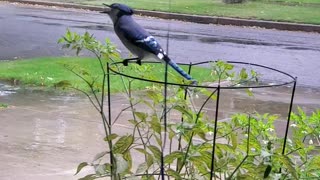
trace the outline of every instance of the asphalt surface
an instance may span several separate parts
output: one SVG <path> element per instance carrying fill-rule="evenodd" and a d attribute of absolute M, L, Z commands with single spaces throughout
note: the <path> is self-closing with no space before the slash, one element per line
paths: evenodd
<path fill-rule="evenodd" d="M 165 47 L 167 40 L 168 28 L 170 33 L 169 44 L 169 53 L 172 59 L 178 62 L 196 62 L 219 59 L 233 61 L 240 61 L 260 64 L 272 67 L 286 72 L 298 77 L 298 85 L 316 88 L 320 88 L 320 63 L 319 59 L 320 55 L 320 35 L 317 33 L 295 32 L 228 26 L 208 25 L 141 17 L 136 16 L 136 20 L 141 24 L 157 38 L 160 42 Z M 61 50 L 61 46 L 57 44 L 57 40 L 64 34 L 67 28 L 80 33 L 88 31 L 100 40 L 108 38 L 118 46 L 124 58 L 129 54 L 115 35 L 111 21 L 106 15 L 91 11 L 50 8 L 15 4 L 11 4 L 0 2 L 0 60 L 17 59 L 44 56 L 55 56 L 74 55 L 74 53 L 63 50 Z"/>
<path fill-rule="evenodd" d="M 236 18 L 216 16 L 206 16 L 189 14 L 173 13 L 157 11 L 152 11 L 135 9 L 135 13 L 140 15 L 145 16 L 155 17 L 163 19 L 172 19 L 189 22 L 207 24 L 212 24 L 227 25 L 238 26 L 259 27 L 269 29 L 288 30 L 293 31 L 316 32 L 320 33 L 320 26 L 311 24 L 304 24 L 285 22 L 268 21 L 251 19 Z M 103 11 L 105 7 L 101 6 L 96 6 L 79 4 L 75 2 L 71 3 L 51 1 L 50 0 L 46 1 L 42 0 L 2 0 L 7 1 L 13 3 L 20 3 L 32 5 L 52 6 L 56 7 L 71 8 L 88 10 L 95 11 Z"/>

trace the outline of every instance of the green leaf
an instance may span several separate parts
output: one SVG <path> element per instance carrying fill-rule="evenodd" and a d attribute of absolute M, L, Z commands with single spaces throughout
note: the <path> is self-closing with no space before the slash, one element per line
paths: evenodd
<path fill-rule="evenodd" d="M 141 148 L 133 148 L 143 154 L 147 154 L 147 151 L 145 149 Z"/>
<path fill-rule="evenodd" d="M 231 133 L 231 142 L 234 150 L 235 148 L 236 150 L 238 143 L 238 138 L 235 133 Z"/>
<path fill-rule="evenodd" d="M 229 70 L 227 71 L 233 70 L 234 66 L 235 65 L 230 64 L 225 62 L 224 66 L 226 70 Z"/>
<path fill-rule="evenodd" d="M 156 159 L 156 160 L 160 160 L 161 156 L 161 152 L 159 148 L 155 146 L 151 145 L 148 146 L 148 147 L 153 154 Z"/>
<path fill-rule="evenodd" d="M 128 136 L 123 136 L 117 141 L 113 147 L 113 153 L 116 154 L 122 154 L 132 145 L 134 138 L 132 135 L 126 135 Z"/>
<path fill-rule="evenodd" d="M 131 119 L 127 121 L 130 122 L 132 124 L 136 126 L 138 123 L 136 120 Z"/>
<path fill-rule="evenodd" d="M 106 141 L 111 141 L 117 138 L 119 136 L 116 134 L 111 134 L 107 136 L 103 139 Z"/>
<path fill-rule="evenodd" d="M 217 148 L 222 151 L 225 152 L 234 152 L 234 151 L 231 145 L 227 144 L 224 144 L 218 143 L 216 144 L 216 148 Z"/>
<path fill-rule="evenodd" d="M 307 169 L 309 171 L 318 171 L 320 168 L 320 156 L 316 156 L 312 158 L 308 164 Z"/>
<path fill-rule="evenodd" d="M 60 44 L 65 42 L 65 39 L 62 37 L 61 39 L 60 37 L 57 43 Z"/>
<path fill-rule="evenodd" d="M 259 75 L 256 71 L 252 70 L 251 71 L 251 77 L 254 78 L 257 83 L 259 81 L 259 77 L 258 79 Z"/>
<path fill-rule="evenodd" d="M 124 172 L 128 169 L 128 162 L 124 159 L 122 154 L 115 154 L 114 157 L 115 155 L 116 162 L 116 166 L 117 168 L 116 173 L 120 174 Z"/>
<path fill-rule="evenodd" d="M 95 165 L 95 167 L 94 167 L 96 175 L 100 176 L 103 175 L 107 174 L 108 172 L 106 170 L 106 164 L 97 164 L 99 165 Z"/>
<path fill-rule="evenodd" d="M 174 107 L 174 109 L 180 112 L 190 120 L 193 118 L 193 115 L 184 107 L 178 105 Z"/>
<path fill-rule="evenodd" d="M 155 116 L 152 116 L 152 119 L 150 123 L 151 125 L 152 130 L 157 133 L 160 134 L 161 132 L 161 127 L 160 120 L 156 117 L 158 116 L 153 115 Z"/>
<path fill-rule="evenodd" d="M 171 140 L 175 137 L 176 133 L 170 128 L 169 135 L 169 139 Z"/>
<path fill-rule="evenodd" d="M 210 150 L 210 152 L 206 151 L 200 152 L 201 156 L 198 157 L 198 160 L 201 161 L 207 165 L 207 167 L 210 167 L 211 165 L 212 154 Z"/>
<path fill-rule="evenodd" d="M 154 176 L 152 175 L 143 175 L 141 178 L 141 180 L 156 180 Z"/>
<path fill-rule="evenodd" d="M 156 104 L 157 104 L 163 99 L 160 94 L 159 94 L 154 91 L 150 90 L 146 92 L 147 97 L 148 97 Z"/>
<path fill-rule="evenodd" d="M 202 157 L 200 156 L 192 156 L 194 157 L 190 157 L 189 159 L 193 164 L 193 166 L 197 168 L 200 173 L 204 175 L 207 174 L 208 174 L 209 170 L 208 172 L 208 168 L 206 164 L 206 163 L 198 159 L 200 158 L 198 157 Z"/>
<path fill-rule="evenodd" d="M 134 113 L 140 120 L 145 121 L 148 116 L 148 114 L 143 112 L 134 112 Z"/>
<path fill-rule="evenodd" d="M 133 161 L 132 162 L 132 157 L 130 151 L 126 151 L 123 155 L 124 159 L 125 159 L 128 165 L 128 170 L 131 170 Z"/>
<path fill-rule="evenodd" d="M 198 131 L 194 131 L 202 140 L 207 141 L 209 140 L 207 139 L 206 136 L 205 132 L 201 131 L 203 130 L 198 128 L 196 130 Z"/>
<path fill-rule="evenodd" d="M 0 103 L 0 109 L 3 108 L 8 108 L 9 105 L 8 104 Z"/>
<path fill-rule="evenodd" d="M 85 177 L 81 178 L 78 179 L 80 180 L 92 180 L 96 179 L 96 174 L 88 174 L 90 175 L 86 175 Z"/>
<path fill-rule="evenodd" d="M 248 78 L 248 76 L 247 72 L 245 68 L 242 68 L 240 72 L 240 77 L 243 81 L 244 80 Z"/>
<path fill-rule="evenodd" d="M 70 30 L 68 28 L 67 31 L 64 37 L 67 41 L 72 41 L 72 34 Z"/>
<path fill-rule="evenodd" d="M 93 162 L 101 158 L 110 152 L 108 151 L 104 151 L 99 153 L 94 157 L 94 158 L 92 162 Z"/>
<path fill-rule="evenodd" d="M 214 93 L 206 89 L 201 89 L 201 93 L 208 97 L 209 97 L 213 100 L 216 101 L 217 99 L 217 95 L 215 94 L 217 93 L 211 94 Z"/>
<path fill-rule="evenodd" d="M 169 176 L 174 178 L 176 180 L 181 180 L 182 179 L 180 175 L 177 171 L 173 170 L 171 168 L 167 170 L 166 171 L 167 175 L 169 175 Z"/>
<path fill-rule="evenodd" d="M 148 153 L 147 156 L 147 163 L 149 167 L 154 163 L 154 159 L 152 155 Z"/>
<path fill-rule="evenodd" d="M 290 157 L 280 154 L 279 155 L 275 155 L 275 157 L 277 157 L 277 158 L 283 165 L 283 167 L 287 169 L 290 174 L 294 177 L 294 179 L 298 180 L 298 177 L 296 169 L 293 166 L 293 164 L 289 158 Z"/>
<path fill-rule="evenodd" d="M 164 157 L 164 163 L 166 164 L 170 164 L 175 160 L 178 158 L 180 158 L 184 157 L 184 153 L 180 151 L 175 151 L 169 154 Z"/>
<path fill-rule="evenodd" d="M 154 134 L 154 138 L 155 138 L 158 145 L 161 146 L 162 146 L 162 141 L 160 137 L 158 135 Z"/>
<path fill-rule="evenodd" d="M 136 174 L 140 174 L 146 172 L 148 169 L 148 163 L 146 162 L 142 163 L 138 166 L 138 167 L 136 171 Z"/>
<path fill-rule="evenodd" d="M 253 97 L 254 95 L 252 91 L 252 89 L 246 89 L 246 92 L 248 96 Z"/>
<path fill-rule="evenodd" d="M 87 162 L 83 162 L 78 165 L 76 173 L 74 175 L 78 174 L 81 170 L 83 168 L 87 166 L 89 164 Z"/>

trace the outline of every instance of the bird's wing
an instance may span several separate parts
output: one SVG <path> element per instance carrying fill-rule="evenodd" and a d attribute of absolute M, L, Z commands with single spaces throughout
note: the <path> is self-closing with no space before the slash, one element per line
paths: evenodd
<path fill-rule="evenodd" d="M 123 21 L 127 23 L 119 24 L 120 30 L 121 32 L 128 41 L 134 45 L 157 56 L 158 56 L 159 59 L 163 59 L 163 56 L 166 54 L 160 45 L 153 36 L 152 36 L 143 28 L 140 25 L 133 21 Z"/>
<path fill-rule="evenodd" d="M 155 55 L 160 59 L 167 62 L 169 65 L 185 78 L 188 80 L 193 80 L 191 76 L 182 69 L 173 61 L 167 56 L 165 52 L 160 45 L 153 36 L 152 36 L 143 28 L 132 19 L 122 19 L 117 26 L 118 31 L 131 43 L 136 46 Z M 123 16 L 123 18 L 132 18 L 129 16 Z M 195 79 L 194 82 L 196 83 Z"/>

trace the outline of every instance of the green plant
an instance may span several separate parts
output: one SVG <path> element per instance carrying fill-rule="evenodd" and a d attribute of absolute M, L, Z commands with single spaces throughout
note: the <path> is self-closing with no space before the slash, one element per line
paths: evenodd
<path fill-rule="evenodd" d="M 313 144 L 314 143 L 319 146 L 320 144 L 320 110 L 318 110 L 314 112 L 309 116 L 307 116 L 305 112 L 299 107 L 297 113 L 292 113 L 291 116 L 292 121 L 291 128 L 292 126 L 295 132 L 298 128 L 300 133 L 302 134 L 298 136 L 304 137 L 303 138 L 303 142 L 305 142 L 307 139 L 309 144 Z"/>
<path fill-rule="evenodd" d="M 110 69 L 122 72 L 127 70 L 120 64 L 107 64 L 119 60 L 119 55 L 112 44 L 107 40 L 105 46 L 95 40 L 89 33 L 81 35 L 67 31 L 66 35 L 58 41 L 66 47 L 75 49 L 78 54 L 82 49 L 86 49 L 94 53 L 101 66 L 102 79 L 97 79 L 95 74 L 91 74 L 80 68 L 66 67 L 87 84 L 89 91 L 72 87 L 86 94 L 92 104 L 100 114 L 105 128 L 106 135 L 104 139 L 108 147 L 105 152 L 98 153 L 92 162 L 84 162 L 79 164 L 76 174 L 80 172 L 83 167 L 92 166 L 96 172 L 81 179 L 94 179 L 102 177 L 111 177 L 111 179 L 154 179 L 163 175 L 176 179 L 289 179 L 319 177 L 320 165 L 317 161 L 320 157 L 311 153 L 314 149 L 313 145 L 303 143 L 303 132 L 306 127 L 298 126 L 293 132 L 293 140 L 289 139 L 286 152 L 282 153 L 283 138 L 276 135 L 274 124 L 278 117 L 274 115 L 253 113 L 249 114 L 236 114 L 226 121 L 219 121 L 205 112 L 204 108 L 208 102 L 218 103 L 221 82 L 227 82 L 229 86 L 235 86 L 248 85 L 258 80 L 259 74 L 254 71 L 243 68 L 238 72 L 234 71 L 234 66 L 222 61 L 218 61 L 211 63 L 209 80 L 218 84 L 217 88 L 200 88 L 191 89 L 180 86 L 166 85 L 159 83 L 152 83 L 143 91 L 135 95 L 132 88 L 133 84 L 142 82 L 135 79 L 120 77 L 125 89 L 129 104 L 114 119 L 104 110 L 105 98 L 109 85 L 106 80 L 115 74 L 109 73 Z M 116 121 L 121 117 L 122 112 L 129 109 L 133 117 L 127 120 L 132 126 L 132 133 L 124 134 L 115 134 L 112 130 Z M 150 73 L 159 69 L 145 63 L 143 66 L 129 65 L 135 76 L 159 81 L 159 78 Z M 181 78 L 169 73 L 170 80 L 177 83 L 184 83 Z M 70 83 L 62 81 L 56 86 L 70 87 Z M 199 106 L 194 102 L 198 98 L 204 100 Z M 248 94 L 253 94 L 248 88 Z"/>
<path fill-rule="evenodd" d="M 8 106 L 8 104 L 0 103 L 0 109 L 5 108 L 9 107 Z"/>

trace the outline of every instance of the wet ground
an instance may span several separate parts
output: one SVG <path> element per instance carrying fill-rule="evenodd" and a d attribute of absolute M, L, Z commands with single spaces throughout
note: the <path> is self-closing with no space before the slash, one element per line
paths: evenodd
<path fill-rule="evenodd" d="M 10 87 L 1 85 L 1 94 L 0 99 L 2 103 L 7 103 L 9 108 L 0 110 L 0 122 L 1 126 L 0 139 L 1 162 L 0 179 L 53 179 L 78 179 L 73 176 L 78 164 L 84 161 L 90 162 L 96 154 L 104 150 L 105 145 L 103 141 L 104 134 L 103 127 L 97 113 L 90 105 L 87 99 L 76 96 L 68 96 L 39 91 L 29 90 L 20 90 L 16 91 Z M 119 124 L 117 131 L 123 131 L 123 127 Z M 115 101 L 115 103 L 121 106 L 120 102 Z"/>
<path fill-rule="evenodd" d="M 10 106 L 4 109 L 0 109 L 0 161 L 0 179 L 10 180 L 17 179 L 74 179 L 92 171 L 88 168 L 79 176 L 73 176 L 77 166 L 80 162 L 86 161 L 90 162 L 97 153 L 105 150 L 103 125 L 97 113 L 86 98 L 76 95 L 66 95 L 55 92 L 44 92 L 40 90 L 24 90 L 17 87 L 2 83 L 0 86 L 0 97 L 1 103 L 5 103 Z M 279 121 L 277 121 L 277 132 L 283 134 L 285 129 L 286 119 L 291 94 L 292 87 L 285 87 L 281 88 L 277 88 L 254 90 L 255 96 L 249 99 L 244 91 L 234 90 L 222 91 L 219 119 L 223 120 L 235 112 L 250 112 L 255 110 L 261 113 L 274 113 L 280 116 Z M 320 91 L 308 89 L 304 89 L 298 88 L 294 102 L 295 106 L 300 106 L 309 113 L 313 110 L 320 107 Z M 124 111 L 121 117 L 115 124 L 113 131 L 116 133 L 124 134 L 132 129 L 126 120 L 131 119 L 131 115 L 130 111 Z M 112 95 L 112 112 L 114 117 L 123 109 L 128 106 L 128 102 L 123 94 Z M 204 110 L 213 115 L 214 111 L 213 103 L 209 103 Z M 172 118 L 179 120 L 179 116 L 172 116 Z M 203 101 L 200 97 L 197 102 Z"/>

